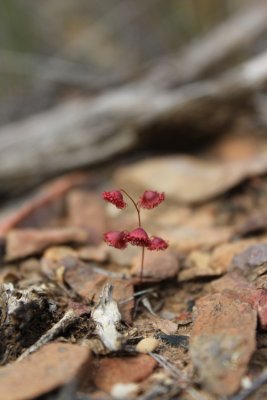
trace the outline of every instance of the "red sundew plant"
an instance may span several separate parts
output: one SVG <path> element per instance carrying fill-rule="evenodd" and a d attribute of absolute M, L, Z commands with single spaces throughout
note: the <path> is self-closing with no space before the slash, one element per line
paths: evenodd
<path fill-rule="evenodd" d="M 141 209 L 152 209 L 156 207 L 165 200 L 165 194 L 150 190 L 145 191 L 137 202 L 124 190 L 122 189 L 105 192 L 102 193 L 102 198 L 120 209 L 123 209 L 128 205 L 124 199 L 124 195 L 131 201 L 134 206 L 137 213 L 138 221 L 138 227 L 131 232 L 123 231 L 112 231 L 104 233 L 104 239 L 107 244 L 118 249 L 125 249 L 128 244 L 141 247 L 141 267 L 140 280 L 142 283 L 143 275 L 144 262 L 145 248 L 151 251 L 166 250 L 169 244 L 163 239 L 155 236 L 149 237 L 141 223 Z"/>

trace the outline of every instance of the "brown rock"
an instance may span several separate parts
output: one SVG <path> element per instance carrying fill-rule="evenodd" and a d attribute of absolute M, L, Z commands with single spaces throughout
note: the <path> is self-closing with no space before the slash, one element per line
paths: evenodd
<path fill-rule="evenodd" d="M 16 229 L 12 230 L 7 234 L 6 241 L 6 259 L 11 260 L 25 257 L 31 255 L 40 253 L 48 247 L 54 245 L 62 244 L 71 242 L 80 243 L 86 243 L 88 240 L 88 234 L 85 230 L 78 228 L 55 228 L 51 229 Z"/>
<path fill-rule="evenodd" d="M 253 280 L 267 271 L 267 243 L 257 243 L 257 244 L 250 246 L 245 250 L 238 254 L 233 257 L 229 270 L 237 270 L 245 276 L 250 280 Z"/>
<path fill-rule="evenodd" d="M 58 261 L 63 258 L 70 255 L 75 257 L 77 254 L 77 252 L 73 249 L 71 247 L 65 246 L 55 246 L 53 247 L 49 247 L 44 253 L 43 257 L 50 260 L 54 261 Z"/>
<path fill-rule="evenodd" d="M 86 348 L 77 345 L 62 343 L 52 343 L 45 346 L 21 362 L 16 362 L 0 368 L 0 388 L 1 398 L 7 400 L 29 400 L 42 395 L 70 382 L 74 379 L 81 380 L 83 376 L 88 370 L 91 360 L 91 353 Z"/>
<path fill-rule="evenodd" d="M 267 290 L 258 289 L 255 293 L 255 297 L 254 299 L 255 303 L 254 303 L 258 313 L 259 321 L 261 328 L 265 330 L 267 329 Z"/>
<path fill-rule="evenodd" d="M 210 257 L 211 257 L 209 253 L 207 253 L 199 251 L 193 251 L 188 257 L 186 260 L 186 265 L 182 271 L 180 271 L 179 276 L 179 281 L 182 281 L 195 278 L 195 277 L 199 277 L 212 276 L 217 275 L 216 271 L 210 267 Z"/>
<path fill-rule="evenodd" d="M 266 148 L 262 154 L 256 154 L 248 160 L 228 161 L 203 161 L 199 158 L 186 156 L 175 156 L 151 158 L 147 160 L 138 162 L 128 167 L 123 166 L 115 175 L 116 186 L 130 190 L 138 195 L 148 188 L 156 188 L 161 191 L 165 191 L 171 199 L 181 203 L 187 204 L 205 201 L 218 195 L 233 187 L 247 177 L 264 173 L 267 169 Z"/>
<path fill-rule="evenodd" d="M 93 269 L 90 265 L 84 263 L 78 259 L 73 257 L 67 257 L 61 260 L 61 264 L 65 267 L 64 279 L 72 289 L 81 296 L 87 299 L 89 298 L 93 298 L 97 301 L 104 285 L 109 281 L 113 286 L 113 298 L 117 301 L 122 318 L 126 323 L 131 324 L 132 322 L 132 312 L 134 305 L 134 300 L 129 298 L 133 297 L 134 292 L 133 285 L 130 281 L 113 278 L 95 271 Z"/>
<path fill-rule="evenodd" d="M 100 245 L 94 246 L 86 246 L 79 249 L 78 252 L 79 257 L 83 260 L 91 261 L 95 261 L 101 263 L 107 261 L 108 253 L 108 247 L 106 243 L 101 243 Z"/>
<path fill-rule="evenodd" d="M 101 274 L 95 271 L 90 264 L 86 264 L 80 260 L 76 257 L 69 256 L 60 260 L 60 264 L 65 267 L 64 279 L 67 284 L 77 293 L 81 296 L 87 298 L 94 298 L 101 289 L 105 283 L 107 278 L 106 275 Z"/>
<path fill-rule="evenodd" d="M 228 269 L 234 256 L 248 248 L 250 246 L 256 243 L 258 241 L 255 239 L 246 239 L 235 242 L 223 244 L 215 248 L 211 256 L 210 265 L 212 269 L 217 270 L 220 274 L 226 273 Z"/>
<path fill-rule="evenodd" d="M 95 374 L 93 379 L 95 384 L 98 388 L 109 392 L 115 384 L 122 383 L 131 383 L 138 382 L 142 381 L 151 375 L 157 363 L 153 358 L 148 355 L 142 355 L 144 354 L 133 357 L 126 357 L 104 358 L 96 365 Z"/>
<path fill-rule="evenodd" d="M 190 353 L 193 363 L 197 369 L 201 380 L 206 389 L 215 395 L 220 396 L 232 394 L 238 390 L 242 377 L 246 370 L 247 366 L 256 346 L 255 336 L 256 328 L 256 312 L 248 303 L 242 302 L 232 294 L 222 293 L 204 296 L 197 303 L 195 313 L 195 318 L 190 340 Z"/>
<path fill-rule="evenodd" d="M 267 290 L 261 289 L 256 288 L 254 284 L 247 281 L 239 272 L 233 271 L 234 272 L 228 273 L 221 278 L 210 283 L 210 287 L 213 291 L 218 292 L 223 292 L 228 294 L 226 295 L 232 296 L 242 302 L 246 302 L 257 311 L 259 322 L 261 329 L 267 330 Z"/>
<path fill-rule="evenodd" d="M 234 272 L 228 273 L 218 279 L 212 281 L 209 286 L 212 292 L 221 292 L 225 290 L 235 290 L 239 287 L 250 287 L 254 288 L 254 285 L 248 283 L 247 280 L 238 273 L 233 271 Z"/>
<path fill-rule="evenodd" d="M 94 241 L 94 243 L 99 243 L 102 239 L 103 234 L 106 230 L 106 220 L 104 208 L 104 203 L 99 195 L 93 192 L 81 190 L 74 190 L 69 193 L 67 197 L 67 207 L 69 219 L 69 225 L 72 226 L 85 228 L 90 231 L 90 236 Z"/>
<path fill-rule="evenodd" d="M 179 268 L 178 258 L 176 253 L 169 249 L 165 251 L 158 252 L 156 251 L 152 252 L 148 251 L 146 252 L 144 262 L 143 278 L 147 280 L 156 281 L 160 281 L 166 279 L 171 278 L 177 275 Z M 140 255 L 134 258 L 131 273 L 134 276 L 139 276 L 141 271 L 140 260 Z"/>
<path fill-rule="evenodd" d="M 172 228 L 168 228 L 164 230 L 160 231 L 159 235 L 165 238 L 167 238 L 172 248 L 179 252 L 186 253 L 203 248 L 207 249 L 211 249 L 220 244 L 229 241 L 232 236 L 232 227 L 194 227 L 190 225 L 183 225 L 183 226 Z"/>

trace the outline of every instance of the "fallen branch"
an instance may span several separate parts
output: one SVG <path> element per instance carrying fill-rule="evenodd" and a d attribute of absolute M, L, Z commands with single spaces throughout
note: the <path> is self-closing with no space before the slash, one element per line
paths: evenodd
<path fill-rule="evenodd" d="M 126 87 L 113 90 L 98 96 L 94 100 L 78 101 L 68 103 L 20 122 L 11 124 L 0 129 L 0 186 L 2 191 L 13 189 L 22 183 L 40 180 L 57 173 L 87 165 L 95 164 L 127 150 L 133 149 L 138 144 L 139 136 L 143 141 L 148 137 L 151 126 L 164 128 L 166 124 L 175 127 L 175 133 L 165 131 L 164 138 L 172 143 L 174 136 L 177 142 L 177 132 L 189 124 L 193 133 L 210 134 L 221 130 L 232 118 L 238 108 L 242 107 L 249 94 L 262 85 L 267 79 L 267 51 L 251 60 L 223 74 L 214 80 L 188 84 L 179 89 L 167 91 L 158 91 L 150 90 L 145 87 Z M 218 119 L 218 111 L 224 110 Z M 153 130 L 153 140 L 157 139 L 155 134 Z"/>

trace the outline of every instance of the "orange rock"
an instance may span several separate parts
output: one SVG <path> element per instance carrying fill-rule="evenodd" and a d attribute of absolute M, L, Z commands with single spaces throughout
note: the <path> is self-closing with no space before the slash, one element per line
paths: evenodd
<path fill-rule="evenodd" d="M 165 251 L 147 251 L 145 255 L 144 264 L 143 277 L 148 280 L 155 281 L 160 281 L 166 279 L 171 278 L 176 276 L 179 270 L 178 255 L 173 251 L 169 249 Z M 131 273 L 134 276 L 139 276 L 141 271 L 140 262 L 140 255 L 134 258 Z"/>
<path fill-rule="evenodd" d="M 150 376 L 157 364 L 155 360 L 148 355 L 139 355 L 134 357 L 123 357 L 105 358 L 101 359 L 95 367 L 94 375 L 93 379 L 95 384 L 98 388 L 109 392 L 115 384 L 122 383 L 131 383 L 143 381 L 145 379 Z"/>
<path fill-rule="evenodd" d="M 25 257 L 31 255 L 40 253 L 48 247 L 53 245 L 57 245 L 71 242 L 80 243 L 85 243 L 89 240 L 88 232 L 80 228 L 68 228 L 34 229 L 26 228 L 28 229 L 16 229 L 12 230 L 7 234 L 6 241 L 6 260 L 11 260 Z"/>
<path fill-rule="evenodd" d="M 91 361 L 91 353 L 87 348 L 73 344 L 59 343 L 52 343 L 46 345 L 21 362 L 15 362 L 0 368 L 0 395 L 2 400 L 28 400 L 33 399 L 51 391 L 61 386 L 70 382 L 74 379 L 81 380 L 87 371 Z"/>
<path fill-rule="evenodd" d="M 216 247 L 211 256 L 210 263 L 211 268 L 218 272 L 222 274 L 228 271 L 228 267 L 229 267 L 234 256 L 248 248 L 250 246 L 260 241 L 257 239 L 245 239 L 236 242 L 230 243 L 226 243 Z"/>
<path fill-rule="evenodd" d="M 257 319 L 256 312 L 248 302 L 242 302 L 242 299 L 233 292 L 227 292 L 201 297 L 197 302 L 195 310 L 195 317 L 190 339 L 190 355 L 193 362 L 199 373 L 200 379 L 207 390 L 217 396 L 224 396 L 231 395 L 239 389 L 241 380 L 247 369 L 248 364 L 253 353 L 256 347 L 256 327 Z"/>

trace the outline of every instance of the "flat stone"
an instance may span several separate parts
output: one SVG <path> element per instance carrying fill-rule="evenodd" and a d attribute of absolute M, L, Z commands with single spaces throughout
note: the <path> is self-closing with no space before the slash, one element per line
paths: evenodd
<path fill-rule="evenodd" d="M 218 271 L 218 273 L 222 274 L 227 272 L 230 265 L 234 256 L 245 250 L 250 246 L 258 242 L 256 239 L 244 239 L 239 241 L 231 243 L 225 243 L 220 245 L 215 248 L 211 256 L 210 263 L 210 267 L 214 270 Z"/>
<path fill-rule="evenodd" d="M 157 188 L 157 190 L 166 192 L 169 198 L 179 203 L 190 204 L 208 200 L 230 189 L 249 176 L 254 176 L 266 172 L 267 168 L 267 159 L 265 153 L 256 155 L 247 160 L 219 161 L 204 161 L 199 158 L 188 156 L 180 156 L 156 157 L 135 163 L 127 167 L 120 168 L 115 175 L 115 182 L 117 187 L 122 187 L 138 195 L 149 188 Z"/>
<path fill-rule="evenodd" d="M 95 365 L 94 374 L 93 380 L 95 385 L 100 389 L 110 392 L 113 386 L 120 383 L 124 384 L 140 382 L 144 380 L 149 377 L 152 373 L 157 364 L 157 363 L 153 358 L 148 355 L 142 354 L 133 357 L 125 357 L 103 358 Z"/>
<path fill-rule="evenodd" d="M 6 237 L 6 260 L 10 261 L 11 260 L 28 256 L 40 253 L 50 246 L 73 242 L 76 243 L 86 243 L 89 239 L 88 232 L 81 228 L 62 228 L 40 229 L 34 229 L 26 228 L 24 229 L 14 229 L 9 232 Z"/>
<path fill-rule="evenodd" d="M 95 271 L 91 266 L 74 257 L 67 257 L 61 260 L 61 264 L 65 267 L 64 279 L 75 292 L 86 299 L 93 299 L 97 302 L 104 286 L 108 282 L 113 285 L 113 299 L 118 302 L 119 310 L 122 316 L 122 318 L 126 323 L 131 324 L 132 322 L 132 313 L 134 305 L 134 300 L 133 298 L 134 290 L 132 282 L 128 280 L 113 278 Z"/>
<path fill-rule="evenodd" d="M 44 252 L 43 257 L 50 260 L 54 261 L 58 261 L 63 258 L 70 255 L 75 257 L 76 255 L 77 257 L 77 252 L 73 249 L 71 247 L 65 246 L 52 246 L 54 247 L 50 247 Z"/>
<path fill-rule="evenodd" d="M 266 330 L 267 328 L 267 290 L 255 287 L 253 283 L 247 281 L 243 275 L 236 271 L 233 271 L 214 281 L 210 285 L 211 290 L 217 292 L 223 292 L 235 298 L 242 302 L 246 302 L 257 311 L 258 317 L 258 321 L 261 329 Z"/>
<path fill-rule="evenodd" d="M 256 339 L 255 341 L 257 319 L 255 310 L 247 302 L 241 302 L 238 297 L 235 298 L 234 294 L 220 293 L 215 293 L 217 294 L 204 296 L 197 301 L 195 312 L 195 316 L 190 341 L 190 356 L 198 372 L 201 381 L 205 388 L 216 396 L 225 396 L 233 394 L 239 389 L 243 375 L 244 375 L 251 357 L 256 347 Z"/>
<path fill-rule="evenodd" d="M 176 276 L 179 270 L 178 255 L 173 251 L 169 249 L 163 251 L 146 251 L 144 261 L 143 278 L 147 280 L 156 281 L 160 281 L 165 279 L 172 278 Z M 141 271 L 140 260 L 140 255 L 134 258 L 131 273 L 134 276 L 139 276 Z"/>
<path fill-rule="evenodd" d="M 197 250 L 190 253 L 186 260 L 185 267 L 180 271 L 178 279 L 179 281 L 183 281 L 199 277 L 213 276 L 218 274 L 218 272 L 212 268 L 211 269 L 210 263 L 210 259 L 211 257 L 209 253 L 202 252 Z"/>
<path fill-rule="evenodd" d="M 29 400 L 38 397 L 74 380 L 81 381 L 85 373 L 87 372 L 91 362 L 91 353 L 87 348 L 73 344 L 61 343 L 52 343 L 46 345 L 36 352 L 32 354 L 27 358 L 20 362 L 14 362 L 4 367 L 0 367 L 0 388 L 1 398 L 5 400 Z"/>
<path fill-rule="evenodd" d="M 179 252 L 188 253 L 195 250 L 199 250 L 204 249 L 206 250 L 214 248 L 216 246 L 227 242 L 231 239 L 233 232 L 231 227 L 224 227 L 194 226 L 190 225 L 183 225 L 179 227 L 172 227 L 164 229 L 159 232 L 159 236 L 166 238 L 169 241 L 171 248 Z"/>
<path fill-rule="evenodd" d="M 90 261 L 95 261 L 101 263 L 107 261 L 108 255 L 108 246 L 104 243 L 99 244 L 101 245 L 91 246 L 85 246 L 79 249 L 78 252 L 79 257 L 83 260 Z"/>
<path fill-rule="evenodd" d="M 261 275 L 267 271 L 267 243 L 258 243 L 248 247 L 246 250 L 245 250 L 238 254 L 233 257 L 230 267 L 230 270 L 237 270 L 239 271 L 250 280 L 253 280 L 257 278 L 257 276 Z"/>

